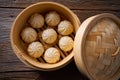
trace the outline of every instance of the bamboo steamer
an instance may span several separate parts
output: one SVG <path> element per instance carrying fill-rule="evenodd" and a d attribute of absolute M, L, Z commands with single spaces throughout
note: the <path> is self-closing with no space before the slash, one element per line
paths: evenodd
<path fill-rule="evenodd" d="M 14 51 L 18 58 L 27 65 L 35 69 L 45 71 L 49 71 L 58 69 L 65 66 L 66 65 L 71 61 L 74 55 L 74 52 L 73 54 L 71 50 L 69 53 L 62 52 L 59 48 L 58 45 L 54 45 L 54 47 L 58 48 L 61 53 L 61 60 L 58 62 L 54 64 L 49 64 L 45 62 L 44 62 L 43 58 L 35 59 L 31 58 L 27 53 L 26 45 L 23 42 L 20 37 L 20 33 L 22 29 L 23 29 L 25 24 L 29 18 L 33 13 L 41 13 L 43 14 L 49 11 L 56 11 L 64 18 L 68 20 L 72 23 L 74 27 L 74 32 L 70 35 L 73 39 L 75 36 L 75 34 L 78 29 L 80 25 L 80 22 L 78 18 L 71 10 L 64 6 L 58 3 L 52 2 L 38 2 L 38 3 L 31 5 L 24 9 L 16 18 L 12 26 L 11 31 L 11 35 L 10 33 L 11 39 L 11 44 Z M 40 40 L 43 44 L 43 45 L 48 47 L 53 45 L 49 45 L 45 44 L 42 40 Z M 44 27 L 40 33 L 46 28 Z M 60 38 L 60 37 L 61 36 L 57 37 Z"/>
<path fill-rule="evenodd" d="M 79 70 L 89 77 L 92 80 L 118 80 L 120 76 L 120 19 L 118 18 L 114 15 L 107 13 L 102 13 L 104 14 L 99 14 L 91 17 L 85 20 L 81 25 L 76 34 L 74 44 L 74 48 L 73 53 L 74 51 L 74 56 L 75 62 Z"/>

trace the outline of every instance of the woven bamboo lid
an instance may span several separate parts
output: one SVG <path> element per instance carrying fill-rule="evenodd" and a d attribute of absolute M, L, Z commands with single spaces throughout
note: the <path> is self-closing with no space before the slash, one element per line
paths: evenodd
<path fill-rule="evenodd" d="M 74 51 L 73 51 L 75 55 L 74 56 L 75 61 L 77 66 L 79 70 L 85 74 L 92 80 L 117 80 L 120 76 L 120 19 L 115 16 L 115 15 L 107 13 L 103 13 L 103 14 L 96 15 L 89 18 L 84 21 L 81 25 L 76 34 L 74 44 Z"/>

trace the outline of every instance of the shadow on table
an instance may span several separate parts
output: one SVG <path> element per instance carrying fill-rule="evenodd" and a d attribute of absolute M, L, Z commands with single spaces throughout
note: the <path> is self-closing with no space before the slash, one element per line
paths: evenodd
<path fill-rule="evenodd" d="M 59 70 L 53 71 L 43 72 L 39 71 L 40 75 L 39 76 L 36 80 L 89 80 L 89 79 L 79 72 L 76 66 L 75 65 L 74 61 L 73 60 L 70 64 L 63 68 Z"/>

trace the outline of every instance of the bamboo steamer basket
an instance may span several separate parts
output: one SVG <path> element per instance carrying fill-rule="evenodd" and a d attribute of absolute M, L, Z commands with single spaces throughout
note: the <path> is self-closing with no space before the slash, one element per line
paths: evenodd
<path fill-rule="evenodd" d="M 74 51 L 74 56 L 75 62 L 79 70 L 90 78 L 90 80 L 118 80 L 120 77 L 120 19 L 115 16 L 115 15 L 107 13 L 102 13 L 104 14 L 99 14 L 91 17 L 85 20 L 81 25 L 76 34 L 74 44 L 74 48 L 73 53 Z M 115 24 L 111 23 L 114 22 Z M 108 21 L 110 22 L 107 22 Z"/>
<path fill-rule="evenodd" d="M 44 62 L 43 58 L 39 58 L 39 60 L 31 58 L 29 55 L 28 57 L 26 46 L 23 42 L 22 40 L 21 42 L 20 33 L 22 29 L 23 29 L 25 24 L 29 18 L 33 13 L 41 13 L 43 14 L 49 11 L 56 11 L 66 19 L 70 21 L 72 22 L 70 23 L 72 23 L 74 27 L 74 32 L 70 35 L 73 39 L 75 36 L 75 34 L 78 29 L 80 25 L 80 22 L 78 18 L 71 10 L 64 6 L 58 3 L 52 2 L 38 2 L 38 3 L 31 5 L 26 8 L 18 15 L 13 23 L 11 30 L 11 35 L 10 33 L 11 39 L 11 44 L 14 51 L 17 56 L 22 62 L 31 67 L 38 70 L 47 71 L 55 70 L 63 67 L 69 63 L 72 59 L 74 55 L 74 52 L 73 54 L 71 50 L 69 53 L 65 53 L 60 50 L 58 46 L 59 45 L 54 45 L 54 47 L 58 48 L 61 53 L 61 60 L 58 62 L 54 64 L 49 64 L 45 62 Z M 47 45 L 42 42 L 44 46 L 50 46 L 48 45 Z M 44 28 L 43 29 L 44 31 Z"/>

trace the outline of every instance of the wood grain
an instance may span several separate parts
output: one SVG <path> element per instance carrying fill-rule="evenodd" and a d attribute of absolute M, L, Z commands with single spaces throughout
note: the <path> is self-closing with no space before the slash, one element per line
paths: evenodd
<path fill-rule="evenodd" d="M 20 61 L 16 56 L 13 51 L 11 47 L 10 40 L 9 36 L 11 27 L 12 26 L 12 22 L 13 22 L 15 18 L 23 9 L 8 9 L 0 8 L 1 13 L 0 14 L 0 65 L 1 69 L 0 67 L 0 72 L 5 73 L 3 72 L 20 71 L 28 71 L 32 70 L 34 73 L 34 70 L 25 65 L 21 62 Z M 105 12 L 113 13 L 118 16 L 120 17 L 120 12 L 112 11 L 98 11 L 100 10 L 96 11 L 92 10 L 90 11 L 74 10 L 72 11 L 75 12 L 79 18 L 82 22 L 87 18 L 93 15 Z M 5 74 L 7 74 L 6 72 Z"/>
<path fill-rule="evenodd" d="M 23 9 L 31 4 L 41 1 L 44 1 L 42 0 L 0 0 L 0 80 L 57 80 L 55 79 L 60 80 L 88 80 L 88 79 L 78 72 L 78 71 L 74 63 L 75 62 L 70 63 L 69 65 L 64 68 L 57 71 L 47 72 L 43 72 L 34 70 L 23 64 L 16 56 L 13 51 L 11 47 L 10 40 L 10 30 L 13 22 L 16 17 Z M 119 17 L 120 19 L 120 0 L 84 0 L 46 0 L 48 1 L 53 1 L 58 2 L 70 8 L 79 18 L 82 23 L 86 18 L 87 18 L 94 15 L 101 13 L 107 12 L 112 13 Z M 63 77 L 60 77 L 61 76 Z"/>
<path fill-rule="evenodd" d="M 75 66 L 75 64 L 76 63 L 72 62 L 71 63 L 64 68 L 63 68 L 59 70 L 46 72 L 40 71 L 31 70 L 27 71 L 22 70 L 20 71 L 14 71 L 0 72 L 0 80 L 62 80 L 60 79 L 65 80 L 75 80 L 73 79 L 78 80 L 89 80 L 89 79 L 80 73 Z M 63 77 L 60 77 L 61 76 Z"/>
<path fill-rule="evenodd" d="M 4 73 L 0 73 L 0 80 L 34 80 L 38 78 L 39 76 L 40 75 L 36 72 L 29 72 L 31 71 L 27 72 L 23 71 L 25 72 L 10 72 Z"/>
<path fill-rule="evenodd" d="M 24 8 L 30 5 L 31 4 L 43 1 L 52 1 L 60 3 L 70 8 L 71 9 L 93 9 L 91 10 L 95 9 L 96 11 L 96 9 L 105 10 L 120 10 L 119 6 L 120 4 L 120 0 L 1 0 L 0 3 L 0 7 L 16 8 Z"/>

